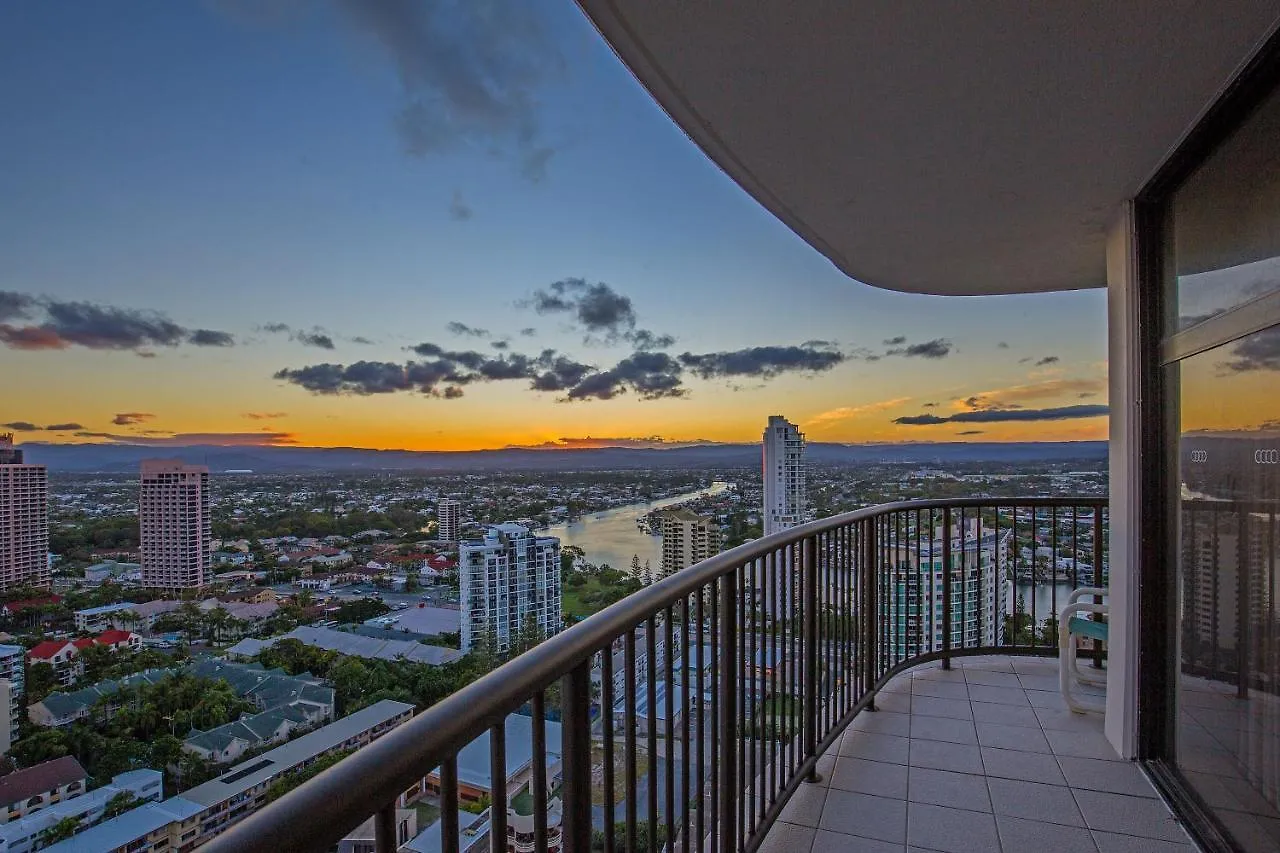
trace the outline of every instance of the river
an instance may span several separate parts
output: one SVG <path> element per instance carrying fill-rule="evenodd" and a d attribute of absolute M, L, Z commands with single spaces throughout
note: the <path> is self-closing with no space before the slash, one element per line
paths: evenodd
<path fill-rule="evenodd" d="M 629 570 L 633 556 L 638 556 L 641 564 L 648 560 L 654 573 L 658 573 L 661 556 L 661 536 L 646 534 L 637 527 L 637 519 L 650 511 L 686 502 L 705 494 L 719 494 L 731 487 L 727 482 L 715 481 L 707 488 L 651 502 L 631 504 L 583 516 L 571 522 L 554 525 L 538 533 L 560 538 L 561 546 L 576 546 L 584 551 L 586 561 L 596 564 L 607 564 L 616 569 Z"/>

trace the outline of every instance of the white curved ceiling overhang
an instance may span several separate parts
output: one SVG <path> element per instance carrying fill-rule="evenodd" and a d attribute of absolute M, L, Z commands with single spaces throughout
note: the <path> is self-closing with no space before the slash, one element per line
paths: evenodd
<path fill-rule="evenodd" d="M 993 0 L 970 2 L 782 0 L 579 0 L 580 6 L 660 105 L 727 174 L 844 272 L 859 281 L 894 290 L 947 294 L 1011 293 L 1096 287 L 1105 284 L 1104 231 L 1125 199 L 1133 197 L 1276 24 L 1275 0 L 1076 2 Z"/>

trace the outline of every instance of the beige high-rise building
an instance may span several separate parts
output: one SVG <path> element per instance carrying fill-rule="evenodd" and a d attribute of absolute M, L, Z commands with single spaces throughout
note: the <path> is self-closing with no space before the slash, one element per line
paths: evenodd
<path fill-rule="evenodd" d="M 441 498 L 437 505 L 438 539 L 451 542 L 456 542 L 460 539 L 461 517 L 461 505 L 459 501 L 447 498 Z"/>
<path fill-rule="evenodd" d="M 211 508 L 209 488 L 209 470 L 206 466 L 188 465 L 179 460 L 144 460 L 141 465 L 141 482 L 139 506 L 142 576 L 144 586 L 170 589 L 199 588 L 211 580 Z"/>
<path fill-rule="evenodd" d="M 721 546 L 720 526 L 713 520 L 685 508 L 676 508 L 660 512 L 662 544 L 661 577 L 665 577 L 675 572 L 688 567 L 719 553 Z"/>
<path fill-rule="evenodd" d="M 23 463 L 23 450 L 13 447 L 12 434 L 0 434 L 0 590 L 21 586 L 49 587 L 51 582 L 48 552 L 49 535 L 48 512 L 48 480 L 46 466 Z"/>

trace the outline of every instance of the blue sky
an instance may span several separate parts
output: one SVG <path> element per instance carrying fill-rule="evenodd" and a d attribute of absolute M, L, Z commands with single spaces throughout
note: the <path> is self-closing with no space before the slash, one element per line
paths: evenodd
<path fill-rule="evenodd" d="M 35 299 L 10 329 L 57 330 L 56 306 L 68 302 L 161 314 L 182 328 L 225 331 L 235 346 L 200 346 L 149 339 L 9 339 L 0 356 L 23 374 L 0 416 L 11 423 L 78 423 L 85 429 L 22 437 L 28 440 L 168 440 L 190 433 L 272 433 L 271 441 L 427 447 L 489 446 L 586 436 L 751 439 L 775 410 L 801 421 L 844 410 L 881 407 L 819 421 L 831 441 L 1101 436 L 1106 418 L 1025 419 L 976 430 L 892 423 L 932 408 L 963 411 L 970 396 L 1016 389 L 1003 405 L 1035 408 L 1105 404 L 1105 309 L 1103 292 L 961 299 L 895 294 L 850 281 L 757 205 L 711 164 L 658 109 L 570 2 L 504 3 L 228 2 L 113 4 L 0 2 L 0 105 L 8 119 L 0 170 L 0 291 Z M 424 342 L 493 356 L 550 349 L 603 373 L 634 352 L 624 336 L 589 334 L 572 310 L 537 313 L 529 301 L 553 282 L 578 278 L 630 300 L 635 327 L 675 337 L 671 357 L 828 341 L 839 359 L 704 375 L 676 362 L 679 393 L 646 400 L 644 387 L 619 380 L 609 395 L 566 404 L 564 395 L 464 375 L 456 400 L 419 385 L 396 390 L 310 388 L 277 373 L 364 361 L 393 365 L 422 359 L 405 348 Z M 899 335 L 911 343 L 945 341 L 944 357 L 885 356 Z M 110 423 L 122 411 L 155 416 L 122 431 Z M 490 330 L 488 339 L 448 333 L 450 321 Z M 330 337 L 333 349 L 305 345 L 299 332 Z M 281 413 L 266 426 L 246 414 Z"/>

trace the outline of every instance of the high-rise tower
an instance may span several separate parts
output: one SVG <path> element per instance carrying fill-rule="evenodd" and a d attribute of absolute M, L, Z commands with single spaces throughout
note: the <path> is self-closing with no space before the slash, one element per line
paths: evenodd
<path fill-rule="evenodd" d="M 763 531 L 766 536 L 798 525 L 806 521 L 807 494 L 805 460 L 805 439 L 798 427 L 779 415 L 770 416 L 763 438 L 763 482 L 764 488 Z"/>
<path fill-rule="evenodd" d="M 49 565 L 48 480 L 46 466 L 24 463 L 22 450 L 13 446 L 12 433 L 0 434 L 0 590 L 21 586 L 49 587 L 51 580 Z"/>
<path fill-rule="evenodd" d="M 662 547 L 661 576 L 664 577 L 693 565 L 719 553 L 721 541 L 719 525 L 712 519 L 705 517 L 686 508 L 676 508 L 659 512 Z"/>
<path fill-rule="evenodd" d="M 437 502 L 438 539 L 450 542 L 457 542 L 460 537 L 461 517 L 461 505 L 459 501 L 447 498 L 442 498 Z"/>
<path fill-rule="evenodd" d="M 466 652 L 486 636 L 494 645 L 493 651 L 507 651 L 528 625 L 533 624 L 544 638 L 562 629 L 560 547 L 559 538 L 535 536 L 524 526 L 508 522 L 490 527 L 482 539 L 463 541 L 459 547 L 459 570 L 462 615 L 461 648 Z"/>
<path fill-rule="evenodd" d="M 211 509 L 209 487 L 209 470 L 206 466 L 188 465 L 179 460 L 144 460 L 141 465 L 141 484 L 139 506 L 142 577 L 144 586 L 171 589 L 198 588 L 211 581 Z"/>

